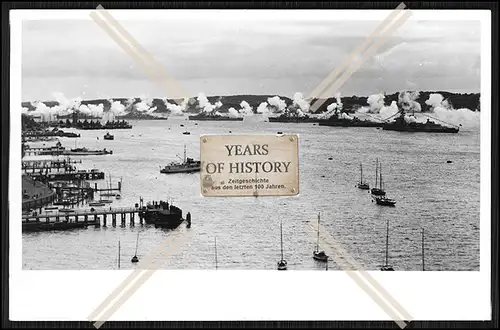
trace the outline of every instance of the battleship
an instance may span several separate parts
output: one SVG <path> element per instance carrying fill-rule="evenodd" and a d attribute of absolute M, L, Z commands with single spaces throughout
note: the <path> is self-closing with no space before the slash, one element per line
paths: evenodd
<path fill-rule="evenodd" d="M 323 126 L 346 127 L 383 127 L 383 123 L 374 121 L 366 120 L 362 120 L 356 117 L 345 116 L 342 114 L 346 114 L 346 112 L 342 111 L 342 108 L 335 110 L 335 112 L 328 118 L 319 119 L 318 122 L 319 126 Z"/>
<path fill-rule="evenodd" d="M 234 117 L 224 116 L 217 114 L 213 114 L 199 113 L 199 114 L 188 116 L 189 120 L 198 121 L 241 121 L 244 119 L 241 117 Z"/>
<path fill-rule="evenodd" d="M 273 122 L 292 123 L 317 123 L 319 119 L 306 116 L 308 115 L 300 116 L 287 114 L 283 114 L 277 117 L 269 117 L 269 122 Z"/>
<path fill-rule="evenodd" d="M 425 123 L 413 122 L 408 123 L 405 119 L 405 110 L 400 110 L 396 115 L 394 121 L 384 123 L 383 130 L 387 130 L 403 132 L 419 132 L 442 133 L 459 133 L 459 126 L 451 125 L 454 127 L 446 126 L 442 125 L 428 119 Z"/>
<path fill-rule="evenodd" d="M 160 173 L 166 174 L 181 173 L 188 173 L 199 172 L 201 169 L 201 162 L 189 157 L 186 157 L 186 146 L 184 146 L 184 158 L 182 163 L 174 162 L 172 162 L 167 165 L 162 169 L 160 169 Z"/>

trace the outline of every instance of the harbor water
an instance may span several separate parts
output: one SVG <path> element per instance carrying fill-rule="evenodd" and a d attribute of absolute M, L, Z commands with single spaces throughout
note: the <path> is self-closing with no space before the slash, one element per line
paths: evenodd
<path fill-rule="evenodd" d="M 190 231 L 192 235 L 177 252 L 166 260 L 164 269 L 215 269 L 215 237 L 217 241 L 217 269 L 275 269 L 280 257 L 280 222 L 283 222 L 284 257 L 287 261 L 289 270 L 324 270 L 326 266 L 311 259 L 316 245 L 317 216 L 320 211 L 322 225 L 363 268 L 377 271 L 385 261 L 386 223 L 389 219 L 389 262 L 396 270 L 417 271 L 422 269 L 421 228 L 425 228 L 425 270 L 469 271 L 479 269 L 480 177 L 480 129 L 463 129 L 457 134 L 421 133 L 404 133 L 372 128 L 350 128 L 318 126 L 311 124 L 216 121 L 189 121 L 181 117 L 172 117 L 167 120 L 147 121 L 130 121 L 133 129 L 113 130 L 114 140 L 103 140 L 106 130 L 79 131 L 81 138 L 59 138 L 65 148 L 83 147 L 113 150 L 112 155 L 78 157 L 84 161 L 76 166 L 80 169 L 98 169 L 111 176 L 112 186 L 122 177 L 122 198 L 113 202 L 111 207 L 129 207 L 140 201 L 169 200 L 192 216 L 192 226 L 188 230 L 183 223 L 176 231 L 156 229 L 152 226 L 119 227 L 113 228 L 108 217 L 108 227 L 82 229 L 54 232 L 23 233 L 23 270 L 86 270 L 90 269 L 109 270 L 118 269 L 118 241 L 121 247 L 121 269 L 140 267 L 141 263 L 131 263 L 139 230 L 138 260 L 146 259 L 169 235 L 181 236 Z M 278 132 L 298 134 L 300 151 L 300 194 L 292 197 L 233 197 L 229 198 L 203 197 L 200 191 L 199 174 L 160 174 L 160 168 L 183 157 L 185 144 L 188 157 L 199 159 L 199 134 L 235 134 L 274 133 Z M 363 164 L 364 179 L 373 187 L 375 180 L 375 166 L 377 157 L 381 163 L 387 197 L 397 199 L 396 207 L 380 206 L 373 202 L 368 191 L 355 188 L 360 176 L 359 163 Z M 328 266 L 328 270 L 340 270 L 332 260 Z M 99 188 L 107 188 L 106 180 L 98 180 Z M 191 131 L 191 135 L 182 135 L 185 130 Z M 56 142 L 43 142 L 49 147 Z"/>

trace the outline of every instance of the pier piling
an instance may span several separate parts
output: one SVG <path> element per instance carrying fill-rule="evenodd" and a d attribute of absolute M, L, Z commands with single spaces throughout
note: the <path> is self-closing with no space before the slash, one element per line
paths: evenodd
<path fill-rule="evenodd" d="M 114 212 L 112 215 L 112 226 L 115 227 L 116 227 L 116 215 Z"/>
<path fill-rule="evenodd" d="M 105 213 L 103 216 L 103 227 L 106 228 L 107 226 L 107 217 Z"/>

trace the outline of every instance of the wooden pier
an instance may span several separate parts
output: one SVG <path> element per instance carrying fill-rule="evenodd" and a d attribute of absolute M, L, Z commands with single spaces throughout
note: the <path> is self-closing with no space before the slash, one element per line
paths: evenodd
<path fill-rule="evenodd" d="M 48 169 L 50 172 L 53 168 L 55 170 L 72 168 L 75 166 L 71 164 L 82 163 L 82 160 L 73 160 L 69 159 L 51 160 L 29 161 L 22 161 L 22 170 L 27 172 L 30 170 L 33 172 L 40 170 Z"/>
<path fill-rule="evenodd" d="M 45 173 L 40 173 L 44 171 L 41 169 L 39 173 L 33 173 L 28 174 L 35 179 L 41 181 L 47 182 L 48 181 L 67 181 L 90 180 L 101 180 L 105 178 L 105 172 L 100 172 L 96 170 L 86 171 L 80 171 L 74 172 L 74 171 L 63 173 L 48 173 L 48 170 L 45 170 Z"/>
<path fill-rule="evenodd" d="M 65 212 L 58 210 L 51 211 L 47 210 L 43 213 L 33 212 L 29 214 L 23 214 L 22 221 L 22 232 L 28 232 L 39 231 L 62 230 L 81 228 L 86 228 L 93 225 L 96 228 L 108 226 L 108 215 L 111 222 L 111 226 L 116 227 L 118 217 L 120 227 L 125 228 L 128 222 L 130 227 L 136 226 L 136 218 L 138 218 L 138 224 L 145 225 L 148 212 L 155 212 L 160 209 L 141 207 L 136 203 L 136 207 L 116 208 L 108 207 L 103 207 L 80 210 L 63 209 L 71 212 Z M 188 211 L 186 219 L 182 219 L 182 210 L 171 205 L 171 211 L 163 209 L 162 212 L 167 212 L 172 215 L 178 215 L 181 222 L 186 220 L 190 228 L 191 222 L 191 216 Z M 163 225 L 155 222 L 155 227 L 160 227 Z"/>

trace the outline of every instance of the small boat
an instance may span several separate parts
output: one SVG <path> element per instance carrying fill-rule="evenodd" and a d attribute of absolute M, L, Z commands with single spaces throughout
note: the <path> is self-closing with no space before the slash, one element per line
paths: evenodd
<path fill-rule="evenodd" d="M 281 259 L 277 264 L 277 269 L 280 270 L 287 270 L 287 262 L 288 261 L 284 260 L 283 253 L 283 240 L 282 227 L 282 223 L 280 223 L 281 239 Z"/>
<path fill-rule="evenodd" d="M 184 130 L 183 135 L 189 135 L 192 134 L 188 131 L 185 131 Z"/>
<path fill-rule="evenodd" d="M 118 194 L 114 197 L 117 199 L 121 199 L 121 196 L 122 195 Z"/>
<path fill-rule="evenodd" d="M 313 259 L 323 262 L 328 262 L 329 257 L 324 251 L 320 251 L 319 248 L 319 229 L 320 217 L 320 213 L 318 213 L 318 224 L 317 239 L 317 243 L 315 251 L 313 251 Z"/>
<path fill-rule="evenodd" d="M 368 183 L 364 182 L 363 181 L 363 177 L 362 164 L 360 164 L 360 173 L 361 173 L 360 177 L 360 181 L 357 185 L 358 188 L 364 190 L 369 190 L 370 188 Z"/>
<path fill-rule="evenodd" d="M 374 198 L 376 202 L 376 204 L 384 206 L 395 206 L 396 202 L 394 199 L 391 199 L 384 196 L 375 196 Z"/>
<path fill-rule="evenodd" d="M 89 206 L 103 206 L 107 205 L 103 202 L 93 202 L 89 203 Z"/>
<path fill-rule="evenodd" d="M 371 189 L 371 194 L 377 196 L 385 196 L 386 194 L 385 190 L 383 188 L 382 179 L 381 168 L 381 164 L 380 167 L 380 181 L 379 178 L 379 164 L 378 159 L 377 157 L 376 168 L 376 176 L 375 187 Z M 377 187 L 377 184 L 379 184 L 379 187 Z"/>
<path fill-rule="evenodd" d="M 66 208 L 63 208 L 59 209 L 59 212 L 63 212 L 68 213 L 75 212 L 75 210 Z"/>
<path fill-rule="evenodd" d="M 140 232 L 138 231 L 136 243 L 136 246 L 135 253 L 131 260 L 132 263 L 136 263 L 140 261 L 139 260 L 137 256 L 137 250 L 138 246 L 139 234 Z"/>
<path fill-rule="evenodd" d="M 104 136 L 103 138 L 106 140 L 114 140 L 114 135 L 111 135 L 108 131 Z"/>
<path fill-rule="evenodd" d="M 394 269 L 388 262 L 388 254 L 389 236 L 389 220 L 387 220 L 387 224 L 386 241 L 386 247 L 385 260 L 385 264 L 381 267 L 381 271 L 394 271 Z"/>

